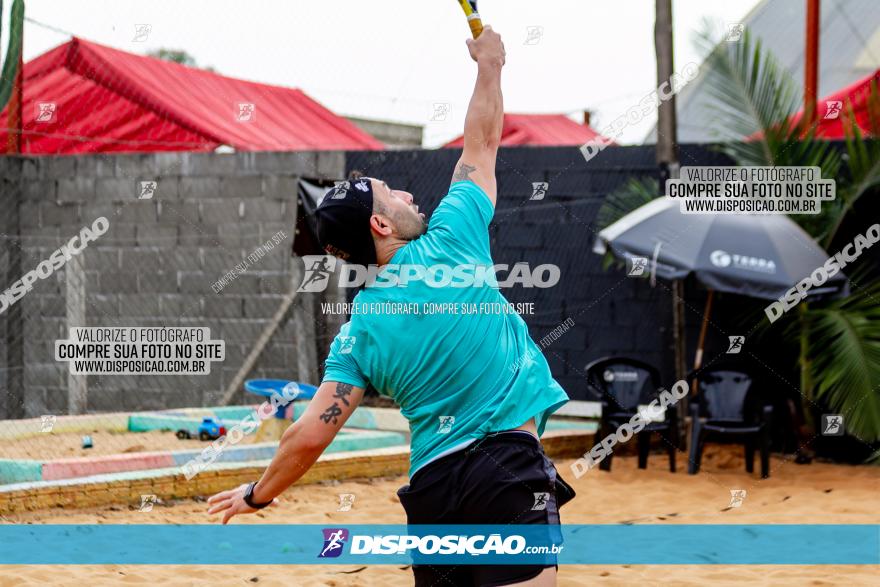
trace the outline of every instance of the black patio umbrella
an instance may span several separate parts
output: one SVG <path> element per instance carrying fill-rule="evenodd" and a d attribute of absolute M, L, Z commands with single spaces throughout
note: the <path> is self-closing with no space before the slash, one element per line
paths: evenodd
<path fill-rule="evenodd" d="M 694 368 L 700 367 L 713 294 L 715 290 L 774 301 L 823 265 L 829 256 L 809 235 L 786 215 L 707 214 L 682 214 L 676 201 L 663 197 L 645 204 L 598 233 L 593 251 L 602 255 L 608 251 L 622 259 L 646 258 L 645 274 L 671 280 L 682 280 L 692 274 L 709 289 Z M 808 290 L 807 295 L 812 298 L 848 295 L 848 280 L 841 271 L 823 283 Z"/>

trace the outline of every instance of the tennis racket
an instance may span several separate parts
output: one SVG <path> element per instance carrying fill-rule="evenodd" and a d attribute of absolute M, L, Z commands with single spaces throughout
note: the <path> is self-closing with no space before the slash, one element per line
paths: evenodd
<path fill-rule="evenodd" d="M 466 16 L 474 39 L 478 38 L 483 30 L 483 26 L 480 15 L 477 10 L 477 0 L 458 0 L 458 2 Z"/>

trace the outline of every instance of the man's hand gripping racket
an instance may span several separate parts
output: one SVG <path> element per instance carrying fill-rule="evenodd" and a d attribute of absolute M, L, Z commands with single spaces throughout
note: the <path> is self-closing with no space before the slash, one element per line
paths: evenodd
<path fill-rule="evenodd" d="M 474 39 L 479 37 L 483 30 L 483 25 L 477 9 L 477 0 L 458 0 L 458 2 L 466 16 Z"/>
<path fill-rule="evenodd" d="M 458 0 L 461 7 L 467 17 L 472 34 L 474 40 L 468 40 L 468 47 L 472 58 L 479 63 L 483 59 L 503 66 L 506 58 L 504 47 L 499 35 L 493 31 L 491 26 L 484 27 L 487 34 L 477 42 L 476 41 L 485 30 L 480 16 L 477 10 L 477 0 Z"/>

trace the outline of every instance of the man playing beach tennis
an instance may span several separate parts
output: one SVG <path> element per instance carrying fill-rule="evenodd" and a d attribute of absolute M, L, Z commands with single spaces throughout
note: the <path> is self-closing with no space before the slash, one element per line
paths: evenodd
<path fill-rule="evenodd" d="M 318 237 L 327 252 L 351 263 L 379 266 L 378 277 L 354 298 L 355 307 L 376 310 L 353 313 L 331 344 L 322 384 L 307 409 L 284 433 L 277 453 L 260 481 L 212 496 L 209 513 L 223 513 L 223 524 L 235 515 L 254 512 L 269 504 L 311 467 L 357 407 L 368 384 L 396 401 L 411 427 L 410 483 L 397 492 L 410 524 L 559 524 L 558 506 L 574 494 L 559 478 L 538 439 L 550 414 L 566 402 L 568 397 L 551 375 L 547 363 L 519 315 L 502 310 L 508 306 L 493 280 L 474 277 L 492 264 L 488 231 L 496 199 L 495 159 L 501 136 L 503 112 L 500 76 L 506 57 L 500 36 L 488 26 L 477 40 L 468 40 L 469 53 L 478 64 L 478 76 L 465 121 L 464 148 L 448 190 L 427 226 L 411 195 L 374 178 L 353 179 L 329 191 L 317 209 Z M 415 564 L 416 585 L 555 585 L 556 565 L 439 566 Z M 485 311 L 406 313 L 381 309 L 415 304 L 446 308 L 481 308 Z M 421 268 L 451 267 L 453 277 L 440 284 Z"/>

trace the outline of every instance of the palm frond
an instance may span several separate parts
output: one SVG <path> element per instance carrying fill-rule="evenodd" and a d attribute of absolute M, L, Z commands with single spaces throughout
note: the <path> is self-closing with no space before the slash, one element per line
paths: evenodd
<path fill-rule="evenodd" d="M 764 50 L 760 40 L 754 40 L 747 30 L 741 40 L 735 43 L 714 43 L 706 32 L 702 37 L 702 43 L 713 48 L 707 60 L 708 72 L 705 85 L 708 94 L 713 100 L 710 106 L 713 116 L 712 127 L 724 144 L 719 148 L 741 165 L 812 165 L 821 167 L 825 175 L 835 175 L 840 165 L 840 157 L 827 142 L 815 140 L 813 128 L 805 130 L 790 120 L 799 108 L 799 91 L 793 79 L 777 62 L 770 52 Z"/>
<path fill-rule="evenodd" d="M 810 307 L 805 314 L 805 318 L 810 347 L 809 355 L 813 380 L 816 382 L 815 395 L 833 410 L 844 415 L 848 432 L 868 443 L 880 440 L 880 279 L 858 290 L 853 296 L 819 307 Z"/>
<path fill-rule="evenodd" d="M 658 180 L 650 178 L 632 178 L 628 182 L 606 197 L 597 214 L 596 224 L 599 230 L 604 229 L 634 210 L 660 196 Z"/>
<path fill-rule="evenodd" d="M 846 182 L 838 182 L 837 196 L 835 202 L 838 206 L 832 207 L 830 211 L 834 216 L 826 234 L 822 235 L 821 241 L 826 247 L 832 244 L 839 228 L 846 216 L 860 198 L 880 186 L 880 141 L 864 138 L 859 128 L 851 104 L 848 113 L 843 122 L 846 137 L 845 141 L 848 177 Z M 868 120 L 870 130 L 874 136 L 880 136 L 880 96 L 876 82 L 872 81 L 868 101 Z"/>

